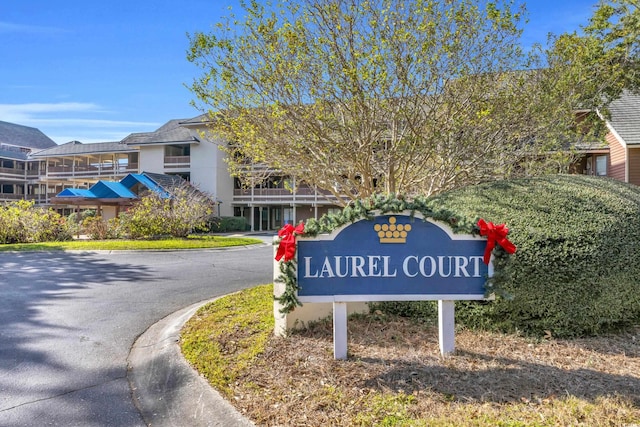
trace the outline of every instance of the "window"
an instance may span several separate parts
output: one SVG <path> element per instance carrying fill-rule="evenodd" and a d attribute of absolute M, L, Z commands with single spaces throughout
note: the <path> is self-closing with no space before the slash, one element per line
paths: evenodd
<path fill-rule="evenodd" d="M 595 175 L 600 176 L 606 176 L 607 174 L 607 155 L 599 155 L 595 157 Z"/>
<path fill-rule="evenodd" d="M 293 223 L 293 208 L 284 208 L 283 211 L 283 215 L 284 223 Z"/>

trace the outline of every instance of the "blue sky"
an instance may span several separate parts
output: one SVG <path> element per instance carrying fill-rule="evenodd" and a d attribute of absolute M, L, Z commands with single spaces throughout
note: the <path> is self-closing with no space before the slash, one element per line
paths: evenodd
<path fill-rule="evenodd" d="M 0 120 L 38 128 L 59 144 L 74 140 L 89 142 L 118 141 L 130 133 L 152 131 L 171 119 L 191 118 L 201 113 L 189 104 L 193 97 L 187 87 L 201 71 L 186 60 L 189 33 L 209 30 L 220 17 L 228 14 L 228 7 L 237 8 L 237 0 L 115 0 L 103 1 L 83 0 L 5 0 L 0 3 Z M 549 32 L 558 34 L 579 29 L 591 15 L 597 0 L 528 0 L 527 5 L 530 21 L 525 28 L 525 43 L 538 42 L 544 43 Z"/>

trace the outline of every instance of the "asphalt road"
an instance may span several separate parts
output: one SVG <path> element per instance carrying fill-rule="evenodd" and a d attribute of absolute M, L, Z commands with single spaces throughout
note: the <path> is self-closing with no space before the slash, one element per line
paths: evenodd
<path fill-rule="evenodd" d="M 142 417 L 133 402 L 130 386 L 127 379 L 127 357 L 136 338 L 160 319 L 189 305 L 255 285 L 272 282 L 272 245 L 218 250 L 91 253 L 87 252 L 44 253 L 0 253 L 0 426 L 145 426 Z"/>

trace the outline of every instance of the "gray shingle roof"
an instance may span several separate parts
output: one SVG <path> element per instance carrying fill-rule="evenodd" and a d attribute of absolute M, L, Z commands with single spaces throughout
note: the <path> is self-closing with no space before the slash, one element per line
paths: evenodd
<path fill-rule="evenodd" d="M 38 129 L 34 128 L 2 121 L 0 121 L 0 143 L 10 145 L 34 149 L 43 149 L 55 146 L 57 144 Z"/>
<path fill-rule="evenodd" d="M 84 144 L 78 141 L 73 141 L 47 149 L 31 154 L 35 158 L 42 157 L 48 157 L 72 155 L 109 153 L 120 152 L 130 152 L 135 151 L 135 149 L 119 142 L 113 142 L 91 143 Z"/>
<path fill-rule="evenodd" d="M 183 125 L 200 125 L 211 121 L 208 113 L 205 113 L 190 119 L 181 121 L 180 124 Z"/>
<path fill-rule="evenodd" d="M 142 174 L 149 178 L 164 189 L 169 191 L 177 187 L 187 184 L 187 181 L 181 177 L 177 175 L 172 175 L 156 173 L 147 172 L 143 171 Z"/>
<path fill-rule="evenodd" d="M 609 109 L 611 115 L 610 124 L 627 145 L 640 145 L 640 95 L 625 92 L 621 97 L 610 104 Z"/>
<path fill-rule="evenodd" d="M 193 136 L 189 130 L 180 125 L 186 119 L 175 119 L 168 122 L 155 131 L 151 132 L 137 133 L 133 133 L 123 139 L 121 143 L 134 146 L 143 145 L 163 144 L 172 143 L 186 143 L 199 142 L 199 140 Z"/>
<path fill-rule="evenodd" d="M 5 149 L 0 149 L 0 158 L 14 159 L 19 160 L 27 160 L 28 158 L 28 154 L 23 152 Z"/>

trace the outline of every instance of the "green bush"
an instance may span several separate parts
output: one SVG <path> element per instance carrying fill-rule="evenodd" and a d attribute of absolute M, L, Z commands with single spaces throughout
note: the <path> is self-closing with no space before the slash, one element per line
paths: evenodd
<path fill-rule="evenodd" d="M 250 229 L 250 225 L 245 217 L 213 217 L 208 222 L 208 228 L 210 232 L 225 232 L 242 231 L 246 231 Z"/>
<path fill-rule="evenodd" d="M 409 303 L 398 301 L 385 301 L 381 302 L 369 303 L 370 312 L 375 312 L 378 310 L 388 313 L 392 313 L 403 317 L 407 317 L 426 322 L 436 320 L 438 317 L 437 301 L 416 301 Z"/>
<path fill-rule="evenodd" d="M 72 237 L 71 230 L 64 218 L 52 210 L 35 207 L 33 202 L 21 200 L 0 206 L 0 243 L 30 243 L 48 241 L 59 241 L 70 240 Z"/>
<path fill-rule="evenodd" d="M 581 176 L 558 176 L 499 182 L 467 188 L 432 198 L 433 204 L 475 220 L 480 217 L 495 223 L 506 223 L 510 230 L 509 238 L 519 248 L 514 256 L 497 258 L 495 264 L 501 275 L 500 286 L 508 296 L 487 304 L 460 304 L 459 316 L 471 324 L 488 320 L 499 328 L 541 335 L 549 331 L 555 336 L 592 335 L 632 324 L 640 319 L 640 193 L 640 188 L 609 179 Z"/>
<path fill-rule="evenodd" d="M 640 206 L 640 188 L 609 179 L 574 175 L 568 175 L 495 182 L 465 188 L 430 198 L 428 202 L 436 217 L 452 217 L 455 224 L 468 224 L 482 218 L 496 224 L 505 223 L 510 230 L 508 237 L 517 247 L 515 255 L 505 256 L 504 251 L 494 251 L 496 274 L 493 284 L 498 296 L 493 302 L 456 302 L 456 320 L 469 326 L 490 328 L 539 336 L 547 334 L 557 337 L 596 335 L 640 322 Z"/>

